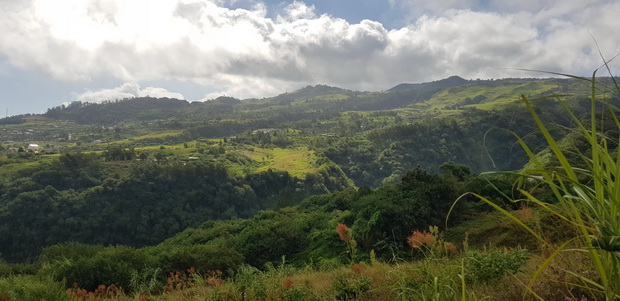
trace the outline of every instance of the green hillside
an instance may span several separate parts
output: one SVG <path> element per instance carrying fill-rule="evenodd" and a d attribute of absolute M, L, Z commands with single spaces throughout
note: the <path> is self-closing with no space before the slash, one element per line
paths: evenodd
<path fill-rule="evenodd" d="M 429 100 L 419 105 L 424 105 L 431 109 L 455 109 L 463 107 L 473 107 L 486 110 L 504 108 L 509 105 L 519 102 L 519 96 L 523 94 L 529 97 L 548 94 L 559 86 L 554 80 L 536 81 L 531 81 L 515 80 L 513 81 L 506 81 L 498 85 L 491 82 L 487 83 L 483 82 L 479 82 L 452 88 L 444 90 L 436 94 Z"/>
<path fill-rule="evenodd" d="M 618 135 L 616 109 L 620 96 L 609 90 L 609 78 L 600 78 L 592 96 L 588 94 L 588 83 L 575 79 L 525 79 L 467 80 L 456 76 L 430 83 L 402 84 L 381 92 L 352 91 L 324 85 L 312 86 L 264 99 L 238 99 L 226 96 L 199 104 L 176 99 L 134 98 L 95 104 L 78 102 L 50 109 L 45 114 L 16 116 L 0 120 L 0 300 L 32 299 L 16 289 L 19 282 L 32 291 L 45 287 L 35 300 L 135 299 L 182 300 L 189 297 L 204 300 L 407 300 L 506 299 L 524 287 L 496 290 L 515 281 L 526 283 L 541 265 L 550 264 L 536 292 L 544 300 L 561 291 L 562 296 L 588 296 L 589 300 L 607 296 L 601 274 L 584 256 L 572 261 L 565 252 L 575 249 L 614 261 L 616 229 L 591 219 L 589 208 L 575 217 L 564 205 L 577 197 L 564 190 L 572 184 L 582 196 L 599 197 L 590 191 L 616 182 L 614 171 L 592 177 L 595 164 L 614 166 Z M 513 215 L 514 219 L 491 212 L 493 208 Z M 549 253 L 556 254 L 558 261 L 544 262 Z M 594 127 L 602 136 L 587 137 Z M 592 107 L 591 96 L 603 100 Z M 599 144 L 607 148 L 599 153 L 593 145 Z M 595 153 L 606 160 L 588 159 Z M 570 218 L 586 219 L 583 225 Z M 598 194 L 618 191 L 612 187 Z"/>

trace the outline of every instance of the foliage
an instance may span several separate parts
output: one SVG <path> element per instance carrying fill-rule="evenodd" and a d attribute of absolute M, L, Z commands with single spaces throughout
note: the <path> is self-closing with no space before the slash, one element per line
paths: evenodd
<path fill-rule="evenodd" d="M 500 279 L 508 273 L 517 273 L 526 262 L 528 258 L 527 250 L 523 249 L 510 251 L 506 250 L 502 251 L 498 250 L 494 250 L 486 252 L 475 251 L 473 250 L 466 253 L 465 276 L 466 281 L 473 283 L 480 282 L 496 281 Z"/>
<path fill-rule="evenodd" d="M 132 271 L 128 289 L 129 288 L 136 296 L 149 295 L 159 292 L 160 288 L 161 268 L 154 268 L 146 267 L 141 270 L 136 270 Z"/>
<path fill-rule="evenodd" d="M 91 103 L 76 101 L 71 103 L 67 106 L 64 105 L 48 109 L 45 116 L 53 118 L 74 120 L 81 123 L 94 124 L 113 124 L 127 119 L 146 120 L 169 117 L 175 114 L 178 109 L 189 106 L 188 102 L 183 100 L 164 98 L 140 97 L 140 98 L 111 101 L 107 101 L 102 104 Z"/>
<path fill-rule="evenodd" d="M 519 142 L 531 159 L 530 168 L 520 173 L 523 177 L 539 183 L 535 188 L 543 186 L 548 188 L 553 194 L 555 202 L 551 204 L 545 202 L 525 185 L 520 190 L 525 199 L 567 222 L 576 230 L 574 237 L 565 241 L 558 247 L 550 246 L 552 251 L 548 257 L 534 274 L 527 287 L 527 292 L 538 297 L 533 288 L 540 276 L 555 257 L 573 245 L 588 253 L 599 277 L 579 276 L 573 286 L 586 286 L 590 291 L 603 293 L 606 299 L 614 299 L 620 297 L 620 258 L 618 254 L 618 237 L 620 237 L 620 215 L 616 214 L 620 207 L 617 203 L 619 188 L 617 173 L 620 165 L 617 155 L 617 146 L 613 139 L 605 136 L 602 126 L 604 118 L 597 111 L 600 101 L 595 70 L 592 79 L 577 78 L 591 83 L 591 108 L 589 120 L 581 121 L 568 106 L 562 105 L 576 126 L 575 131 L 587 141 L 588 151 L 575 157 L 584 160 L 586 169 L 573 168 L 576 163 L 569 161 L 564 151 L 549 132 L 548 125 L 540 118 L 539 113 L 531 103 L 537 100 L 521 97 L 548 145 L 549 151 L 557 165 L 546 166 L 533 152 L 528 144 L 519 138 Z M 522 226 L 542 243 L 547 243 L 539 233 L 528 226 L 519 218 L 496 206 L 482 196 L 483 201 L 487 202 Z M 610 111 L 614 129 L 620 129 L 620 123 L 616 115 L 619 109 L 607 103 L 605 108 Z M 613 94 L 620 93 L 620 88 L 612 77 Z M 551 97 L 563 104 L 558 96 Z"/>
<path fill-rule="evenodd" d="M 529 135 L 537 127 L 528 120 L 526 109 L 515 107 L 509 110 L 493 111 L 467 110 L 456 116 L 449 116 L 429 119 L 425 118 L 415 119 L 408 123 L 392 124 L 367 132 L 363 135 L 338 139 L 324 146 L 319 144 L 327 157 L 339 165 L 349 177 L 355 181 L 358 186 L 368 186 L 375 187 L 385 184 L 396 183 L 405 172 L 418 166 L 429 171 L 437 171 L 441 164 L 448 161 L 466 165 L 476 172 L 494 170 L 512 170 L 521 168 L 528 161 L 524 151 L 515 146 L 517 139 L 505 130 L 511 130 L 521 135 L 528 136 L 527 140 L 534 147 L 544 147 L 544 138 L 539 135 Z M 569 126 L 570 121 L 562 120 L 554 114 L 547 114 L 544 119 Z M 553 135 L 560 138 L 566 131 L 558 130 Z M 562 108 L 553 108 L 554 112 Z"/>
<path fill-rule="evenodd" d="M 183 100 L 140 98 L 95 104 L 79 103 L 51 109 L 43 116 L 24 116 L 21 124 L 10 124 L 1 129 L 4 138 L 18 142 L 0 145 L 0 186 L 0 251 L 9 262 L 34 263 L 30 265 L 0 265 L 0 281 L 30 274 L 66 282 L 74 294 L 95 294 L 114 285 L 139 298 L 166 286 L 165 276 L 186 289 L 169 291 L 165 296 L 198 296 L 208 299 L 362 299 L 441 300 L 476 295 L 478 288 L 500 278 L 523 258 L 505 258 L 492 252 L 471 252 L 459 263 L 459 254 L 443 257 L 457 248 L 444 237 L 442 232 L 465 219 L 493 218 L 471 194 L 451 208 L 452 201 L 468 190 L 505 212 L 518 209 L 517 219 L 485 225 L 468 222 L 472 243 L 482 245 L 492 234 L 498 244 L 541 247 L 556 258 L 570 247 L 588 251 L 598 274 L 582 274 L 563 263 L 547 277 L 586 287 L 582 290 L 560 288 L 567 296 L 589 291 L 591 297 L 614 291 L 618 284 L 615 210 L 617 153 L 618 122 L 613 107 L 584 101 L 583 97 L 569 97 L 561 104 L 550 98 L 526 97 L 526 108 L 514 104 L 512 93 L 538 95 L 547 91 L 576 91 L 578 79 L 470 81 L 455 77 L 432 83 L 399 86 L 381 93 L 356 92 L 325 86 L 308 87 L 272 98 L 241 100 L 225 97 L 203 103 L 189 103 Z M 519 170 L 530 159 L 524 180 L 513 186 L 517 175 L 508 173 L 482 178 L 473 173 L 481 170 Z M 46 147 L 46 155 L 13 151 L 27 146 L 25 137 Z M 521 233 L 539 229 L 552 239 L 533 243 Z M 574 237 L 566 234 L 573 228 L 581 229 L 580 237 L 555 249 L 547 245 Z M 527 199 L 551 213 L 530 210 L 511 199 Z M 403 261 L 421 257 L 417 249 L 433 255 L 412 265 Z M 343 240 L 353 265 L 343 267 Z M 487 262 L 480 276 L 471 262 Z M 592 110 L 590 126 L 578 123 Z M 539 281 L 529 286 L 542 294 Z M 536 117 L 537 124 L 530 123 L 527 112 Z M 534 156 L 545 144 L 553 147 Z M 224 271 L 216 277 L 207 273 L 218 270 Z M 551 260 L 540 263 L 541 267 L 552 266 Z M 551 129 L 542 125 L 551 123 L 560 125 Z M 541 269 L 533 278 L 543 278 Z M 566 106 L 572 114 L 561 114 Z M 423 232 L 428 225 L 440 225 Z M 518 232 L 516 225 L 528 227 Z"/>
<path fill-rule="evenodd" d="M 333 284 L 333 288 L 335 292 L 335 296 L 336 300 L 340 300 L 344 301 L 357 299 L 357 297 L 371 289 L 372 282 L 370 278 L 365 277 L 361 277 L 349 278 L 344 276 L 336 277 L 336 280 Z"/>
<path fill-rule="evenodd" d="M 83 258 L 93 257 L 103 250 L 105 248 L 100 245 L 94 245 L 72 242 L 67 242 L 47 247 L 42 250 L 38 258 L 38 263 L 48 263 L 56 261 L 62 261 L 67 259 L 72 260 Z"/>
<path fill-rule="evenodd" d="M 126 149 L 118 144 L 110 146 L 103 152 L 102 157 L 109 161 L 129 161 L 133 160 L 136 156 L 135 150 L 132 148 Z"/>
<path fill-rule="evenodd" d="M 235 268 L 244 262 L 244 256 L 237 251 L 228 248 L 206 245 L 194 245 L 190 246 L 183 246 L 158 254 L 159 260 L 159 265 L 164 272 L 173 272 L 179 270 L 197 269 L 202 271 L 213 270 L 227 271 Z"/>
<path fill-rule="evenodd" d="M 409 252 L 404 252 L 407 248 L 406 238 L 410 235 L 412 229 L 418 229 L 425 228 L 429 225 L 442 225 L 452 203 L 457 196 L 457 189 L 448 178 L 438 175 L 432 174 L 421 169 L 417 168 L 404 175 L 400 184 L 383 187 L 370 194 L 362 196 L 352 206 L 352 211 L 355 215 L 355 224 L 359 228 L 353 230 L 362 234 L 357 240 L 362 249 L 368 253 L 372 248 L 377 252 L 377 256 L 384 259 L 393 258 L 394 255 L 403 256 L 408 256 Z M 456 212 L 461 212 L 459 207 Z"/>
<path fill-rule="evenodd" d="M 283 256 L 296 260 L 297 256 L 308 247 L 310 243 L 310 239 L 307 234 L 312 229 L 316 227 L 321 228 L 326 226 L 324 218 L 315 219 L 315 216 L 308 214 L 299 214 L 292 208 L 286 208 L 276 212 L 263 211 L 253 218 L 246 228 L 241 231 L 236 241 L 236 249 L 240 251 L 246 259 L 247 263 L 256 267 L 260 267 L 269 262 L 274 262 L 279 260 Z M 320 222 L 315 225 L 314 222 Z"/>
<path fill-rule="evenodd" d="M 0 251 L 8 261 L 32 261 L 43 247 L 67 241 L 74 241 L 93 244 L 120 244 L 138 247 L 158 243 L 190 226 L 196 226 L 207 220 L 250 216 L 257 211 L 278 204 L 282 206 L 291 205 L 310 193 L 322 193 L 351 184 L 338 180 L 341 175 L 326 171 L 315 178 L 302 179 L 291 177 L 288 173 L 270 170 L 241 177 L 232 176 L 223 165 L 203 162 L 150 162 L 136 161 L 120 167 L 110 166 L 101 162 L 96 155 L 81 153 L 68 153 L 60 156 L 49 165 L 41 166 L 28 177 L 21 177 L 8 182 L 0 192 L 0 220 L 13 222 L 0 225 Z"/>
<path fill-rule="evenodd" d="M 552 169 L 546 169 L 532 157 L 535 164 L 542 172 L 542 182 L 550 186 L 559 202 L 558 206 L 547 206 L 531 194 L 527 194 L 529 200 L 549 210 L 553 213 L 571 222 L 577 229 L 579 234 L 578 238 L 583 241 L 601 278 L 599 283 L 593 286 L 598 290 L 603 291 L 607 298 L 617 298 L 620 294 L 620 257 L 618 256 L 620 231 L 620 218 L 617 212 L 620 206 L 617 202 L 618 198 L 619 186 L 617 173 L 620 162 L 616 156 L 617 146 L 613 143 L 608 143 L 609 138 L 600 133 L 600 121 L 596 109 L 597 97 L 595 72 L 591 80 L 592 88 L 592 109 L 589 128 L 578 119 L 567 109 L 577 125 L 579 133 L 587 140 L 590 146 L 590 156 L 583 155 L 589 166 L 587 170 L 574 170 L 553 138 L 546 134 L 547 142 L 555 157 L 559 162 L 563 173 L 559 173 Z M 532 108 L 528 98 L 522 97 L 543 133 L 547 133 L 546 127 Z M 620 129 L 620 124 L 616 116 L 617 108 L 609 106 L 616 128 Z M 551 259 L 571 241 L 567 241 L 549 258 Z M 614 81 L 616 92 L 620 94 L 620 88 Z M 577 173 L 587 180 L 580 179 Z"/>
<path fill-rule="evenodd" d="M 64 285 L 60 282 L 56 282 L 49 277 L 42 277 L 30 275 L 12 275 L 14 276 L 0 277 L 0 300 L 9 300 L 38 301 L 42 300 L 51 301 L 62 301 L 67 300 Z"/>
<path fill-rule="evenodd" d="M 155 262 L 153 258 L 149 256 L 142 250 L 136 250 L 132 248 L 119 246 L 102 248 L 93 256 L 85 254 L 72 258 L 55 258 L 49 261 L 42 261 L 42 274 L 51 276 L 58 281 L 64 280 L 68 284 L 76 283 L 81 288 L 91 291 L 95 290 L 100 285 L 108 286 L 113 284 L 121 288 L 129 288 L 132 278 L 132 274 L 143 269 L 146 266 L 153 266 Z M 73 245 L 68 245 L 63 248 L 70 249 Z"/>
<path fill-rule="evenodd" d="M 573 92 L 575 83 L 555 79 L 538 80 L 526 79 L 511 79 L 492 81 L 469 81 L 455 77 L 431 83 L 400 85 L 382 93 L 355 92 L 327 86 L 308 87 L 271 98 L 244 100 L 225 98 L 202 103 L 171 99 L 137 98 L 94 104 L 77 102 L 51 109 L 44 115 L 55 120 L 71 120 L 79 123 L 73 126 L 85 128 L 79 136 L 79 142 L 89 142 L 109 139 L 113 146 L 121 141 L 129 150 L 133 144 L 142 145 L 156 143 L 182 143 L 192 139 L 209 138 L 229 139 L 236 143 L 271 148 L 279 147 L 283 148 L 308 147 L 325 154 L 332 160 L 359 186 L 376 186 L 398 182 L 405 171 L 420 166 L 433 172 L 442 162 L 451 161 L 470 166 L 474 171 L 505 169 L 518 169 L 525 162 L 522 150 L 513 146 L 514 137 L 500 129 L 510 129 L 524 136 L 536 128 L 526 119 L 523 108 L 513 105 L 513 93 L 539 94 L 547 90 Z M 558 114 L 563 109 L 552 102 L 540 102 L 536 105 L 544 120 L 569 126 L 570 120 Z M 465 104 L 469 100 L 491 108 L 496 101 L 503 104 L 496 110 L 481 110 Z M 542 137 L 534 135 L 529 140 L 533 146 L 541 146 L 544 141 Z M 581 99 L 571 99 L 571 106 L 583 113 Z M 146 131 L 176 134 L 163 137 L 144 135 Z M 90 147 L 104 152 L 105 144 L 100 143 Z M 84 127 L 81 123 L 105 125 L 101 127 Z"/>
<path fill-rule="evenodd" d="M 0 125 L 19 124 L 25 123 L 26 121 L 23 117 L 18 115 L 19 116 L 15 116 L 0 118 Z"/>
<path fill-rule="evenodd" d="M 300 206 L 283 208 L 275 211 L 262 211 L 249 220 L 211 221 L 195 228 L 188 229 L 158 246 L 141 249 L 122 247 L 107 247 L 77 243 L 66 243 L 44 248 L 36 263 L 42 267 L 40 273 L 54 276 L 57 280 L 66 279 L 68 284 L 77 283 L 81 289 L 93 291 L 100 285 L 116 285 L 125 289 L 127 293 L 141 294 L 159 279 L 152 271 L 159 269 L 164 273 L 194 269 L 202 271 L 221 270 L 227 276 L 243 263 L 259 268 L 269 267 L 285 256 L 291 263 L 299 266 L 306 265 L 323 269 L 339 266 L 342 253 L 342 238 L 347 245 L 349 258 L 354 262 L 363 261 L 376 262 L 380 259 L 393 259 L 394 254 L 404 257 L 410 256 L 405 239 L 410 233 L 411 226 L 441 221 L 455 192 L 450 192 L 458 182 L 452 173 L 437 175 L 418 169 L 405 176 L 401 183 L 374 190 L 366 188 L 352 189 L 337 193 L 313 197 L 303 202 Z M 154 181 L 163 176 L 156 170 L 145 169 L 136 174 Z M 122 180 L 104 184 L 117 190 L 124 189 Z M 402 237 L 392 245 L 385 246 L 393 237 Z M 133 182 L 132 189 L 137 189 L 142 182 Z M 357 231 L 354 239 L 357 243 L 353 244 L 353 231 Z M 140 165 L 132 168 L 143 168 L 149 165 Z M 116 216 L 123 216 L 124 212 L 116 212 Z M 193 189 L 179 184 L 185 190 Z M 158 164 L 151 167 L 166 167 Z M 339 233 L 334 233 L 334 228 L 339 229 Z M 159 193 L 160 198 L 167 194 Z"/>

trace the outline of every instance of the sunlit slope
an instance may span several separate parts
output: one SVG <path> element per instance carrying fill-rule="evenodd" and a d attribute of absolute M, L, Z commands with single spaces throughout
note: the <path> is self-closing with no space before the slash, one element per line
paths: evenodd
<path fill-rule="evenodd" d="M 256 147 L 251 149 L 242 151 L 240 153 L 259 163 L 260 167 L 256 168 L 255 172 L 260 172 L 269 170 L 269 169 L 287 172 L 293 176 L 301 178 L 305 178 L 307 174 L 316 173 L 320 165 L 315 152 L 304 149 L 285 149 L 279 148 L 269 149 Z"/>
<path fill-rule="evenodd" d="M 468 107 L 473 107 L 486 110 L 496 109 L 500 109 L 519 100 L 519 95 L 533 96 L 549 94 L 558 89 L 559 85 L 553 80 L 544 80 L 528 81 L 518 80 L 510 81 L 504 80 L 501 84 L 490 81 L 479 81 L 469 84 L 445 89 L 435 94 L 432 98 L 425 102 L 413 105 L 414 108 L 447 110 Z"/>

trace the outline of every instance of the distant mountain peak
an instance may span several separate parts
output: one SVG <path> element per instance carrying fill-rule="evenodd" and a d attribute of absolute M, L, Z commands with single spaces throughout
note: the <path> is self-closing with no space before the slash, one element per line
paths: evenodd
<path fill-rule="evenodd" d="M 462 78 L 462 77 L 455 75 L 454 75 L 444 79 L 440 80 L 437 82 L 446 81 L 457 81 L 463 83 L 469 82 L 467 80 Z"/>
<path fill-rule="evenodd" d="M 424 83 L 418 83 L 414 84 L 408 83 L 403 83 L 395 86 L 387 91 L 390 92 L 396 92 L 412 90 L 417 89 L 424 89 L 433 88 L 435 89 L 452 87 L 467 84 L 469 81 L 459 76 L 454 75 L 447 78 L 435 81 Z"/>

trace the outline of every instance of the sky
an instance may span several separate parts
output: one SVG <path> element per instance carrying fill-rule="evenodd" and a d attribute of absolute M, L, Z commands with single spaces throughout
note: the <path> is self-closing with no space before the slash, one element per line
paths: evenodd
<path fill-rule="evenodd" d="M 518 70 L 531 69 L 591 76 L 592 72 L 620 52 L 620 1 L 610 0 L 334 0 L 281 1 L 261 0 L 0 0 L 0 116 L 44 112 L 49 108 L 74 101 L 94 102 L 144 96 L 180 98 L 190 101 L 206 101 L 224 95 L 243 99 L 267 97 L 298 89 L 308 85 L 323 84 L 360 91 L 383 91 L 401 83 L 429 82 L 457 75 L 467 79 L 549 76 L 543 73 Z M 612 60 L 610 65 L 614 74 L 620 74 L 619 63 Z"/>

